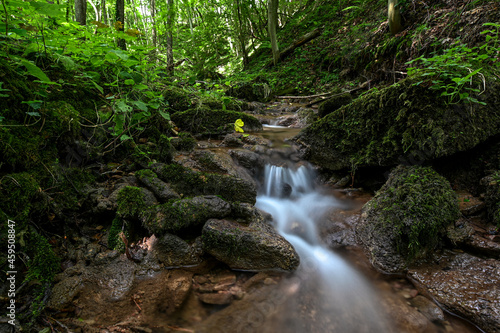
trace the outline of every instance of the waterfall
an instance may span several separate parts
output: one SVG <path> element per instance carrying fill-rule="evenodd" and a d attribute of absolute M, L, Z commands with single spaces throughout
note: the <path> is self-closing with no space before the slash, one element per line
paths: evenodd
<path fill-rule="evenodd" d="M 295 323 L 290 324 L 290 317 L 286 318 L 287 324 L 276 324 L 281 332 L 339 332 L 343 333 L 374 332 L 391 332 L 382 315 L 374 292 L 366 280 L 342 258 L 323 245 L 318 234 L 317 225 L 331 209 L 340 209 L 341 204 L 336 198 L 322 193 L 314 184 L 315 175 L 311 167 L 301 166 L 295 170 L 268 164 L 265 168 L 265 179 L 256 203 L 256 207 L 271 214 L 277 231 L 293 245 L 301 259 L 301 264 L 294 277 L 301 292 L 297 294 L 296 304 L 287 301 L 286 310 L 300 313 L 303 308 L 302 304 L 308 301 L 316 319 L 308 321 L 299 315 L 292 317 Z"/>

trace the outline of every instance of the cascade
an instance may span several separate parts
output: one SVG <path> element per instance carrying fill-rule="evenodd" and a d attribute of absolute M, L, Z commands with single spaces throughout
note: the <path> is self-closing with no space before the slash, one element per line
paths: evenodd
<path fill-rule="evenodd" d="M 291 301 L 286 305 L 287 311 L 301 311 L 303 302 L 308 302 L 308 311 L 312 311 L 315 319 L 305 323 L 303 317 L 297 315 L 292 324 L 288 316 L 286 327 L 275 328 L 283 332 L 302 332 L 306 330 L 316 332 L 391 332 L 380 310 L 375 293 L 365 279 L 341 257 L 324 246 L 318 234 L 317 224 L 323 219 L 330 210 L 340 208 L 342 204 L 336 198 L 321 191 L 315 184 L 313 168 L 303 165 L 295 169 L 270 165 L 266 165 L 263 185 L 257 199 L 256 207 L 271 214 L 277 231 L 293 245 L 300 257 L 302 263 L 296 273 L 296 288 L 300 289 L 294 305 Z"/>

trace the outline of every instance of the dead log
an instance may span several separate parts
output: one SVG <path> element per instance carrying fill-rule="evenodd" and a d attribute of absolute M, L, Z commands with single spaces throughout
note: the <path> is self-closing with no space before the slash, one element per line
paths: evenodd
<path fill-rule="evenodd" d="M 318 28 L 302 36 L 297 39 L 289 46 L 282 51 L 281 51 L 279 55 L 279 60 L 281 61 L 282 60 L 292 53 L 295 49 L 316 38 L 321 35 L 321 29 Z M 267 64 L 268 68 L 269 67 L 273 66 L 273 60 L 271 59 Z"/>

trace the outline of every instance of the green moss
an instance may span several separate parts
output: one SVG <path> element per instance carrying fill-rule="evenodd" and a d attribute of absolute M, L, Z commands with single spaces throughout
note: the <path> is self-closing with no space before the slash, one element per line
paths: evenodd
<path fill-rule="evenodd" d="M 381 189 L 374 198 L 368 213 L 372 220 L 383 224 L 380 232 L 387 232 L 387 228 L 399 236 L 396 241 L 399 252 L 406 258 L 411 259 L 435 248 L 448 225 L 456 220 L 460 215 L 457 198 L 448 181 L 429 167 L 411 167 L 399 166 L 392 172 L 388 181 Z"/>
<path fill-rule="evenodd" d="M 486 192 L 486 205 L 489 217 L 494 224 L 500 229 L 500 171 L 496 171 L 491 177 L 487 185 Z"/>
<path fill-rule="evenodd" d="M 22 225 L 26 223 L 36 200 L 40 193 L 40 187 L 38 183 L 30 173 L 24 172 L 23 173 L 11 174 L 3 176 L 0 181 L 0 209 L 11 219 Z"/>
<path fill-rule="evenodd" d="M 139 217 L 141 213 L 146 207 L 143 193 L 141 188 L 130 186 L 126 186 L 121 189 L 118 193 L 117 200 L 117 213 L 120 217 L 125 218 L 135 218 Z"/>
<path fill-rule="evenodd" d="M 64 101 L 48 102 L 44 108 L 43 112 L 47 119 L 45 122 L 44 130 L 46 130 L 47 135 L 54 136 L 59 136 L 66 133 L 72 134 L 74 136 L 80 131 L 79 118 L 79 114 L 72 105 Z"/>
<path fill-rule="evenodd" d="M 169 104 L 168 111 L 171 113 L 175 113 L 179 111 L 184 111 L 191 107 L 191 103 L 194 96 L 188 92 L 187 92 L 181 88 L 173 86 L 168 86 L 161 92 L 165 99 Z"/>
<path fill-rule="evenodd" d="M 246 131 L 257 131 L 262 129 L 262 126 L 258 120 L 254 117 L 241 112 L 218 110 L 212 110 L 204 108 L 197 109 L 192 109 L 172 115 L 172 120 L 184 131 L 188 131 L 196 135 L 208 136 L 213 135 L 221 135 L 234 132 L 234 122 L 238 119 L 242 119 L 245 124 L 244 129 Z"/>
<path fill-rule="evenodd" d="M 55 275 L 60 269 L 60 260 L 54 253 L 47 239 L 33 230 L 29 235 L 28 252 L 32 255 L 31 259 L 28 263 L 28 270 L 25 281 L 32 284 L 36 284 L 34 293 L 35 297 L 31 307 L 32 312 L 30 315 L 32 320 L 39 316 L 45 305 L 45 295 L 47 291 L 51 286 Z"/>
<path fill-rule="evenodd" d="M 196 147 L 197 143 L 196 139 L 189 133 L 187 132 L 180 132 L 178 136 L 180 138 L 176 139 L 172 139 L 171 142 L 173 146 L 176 150 L 183 151 L 192 151 Z"/>
<path fill-rule="evenodd" d="M 125 232 L 126 236 L 128 236 L 126 230 L 126 223 L 122 218 L 116 217 L 112 222 L 108 235 L 108 239 L 107 243 L 108 247 L 109 248 L 123 252 L 125 251 L 125 245 L 119 235 L 122 231 Z"/>
<path fill-rule="evenodd" d="M 254 204 L 256 196 L 256 190 L 252 185 L 245 181 L 236 177 L 228 175 L 202 172 L 196 172 L 188 168 L 175 164 L 166 165 L 159 169 L 155 169 L 159 177 L 164 181 L 171 184 L 177 193 L 181 193 L 185 196 L 208 195 L 219 195 L 226 200 L 231 202 L 238 201 Z"/>
<path fill-rule="evenodd" d="M 500 132 L 500 114 L 496 106 L 500 100 L 500 84 L 492 82 L 489 91 L 482 96 L 487 106 L 463 104 L 451 107 L 444 104 L 443 100 L 432 91 L 422 86 L 415 86 L 411 80 L 405 80 L 390 87 L 364 95 L 351 103 L 329 114 L 302 131 L 294 140 L 306 147 L 306 158 L 324 167 L 334 170 L 349 168 L 353 165 L 363 166 L 396 165 L 404 161 L 412 164 L 449 155 L 472 148 L 492 136 Z"/>

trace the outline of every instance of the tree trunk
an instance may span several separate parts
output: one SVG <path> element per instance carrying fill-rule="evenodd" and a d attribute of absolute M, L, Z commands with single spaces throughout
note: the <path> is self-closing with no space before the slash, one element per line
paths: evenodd
<path fill-rule="evenodd" d="M 86 24 L 86 20 L 87 4 L 86 0 L 75 0 L 75 21 L 79 23 L 80 25 L 85 26 Z"/>
<path fill-rule="evenodd" d="M 279 0 L 268 0 L 268 31 L 271 44 L 272 51 L 273 63 L 275 66 L 279 60 L 279 49 L 277 41 L 276 31 L 278 23 L 277 18 L 278 20 L 278 15 L 277 11 L 278 11 Z"/>
<path fill-rule="evenodd" d="M 101 17 L 100 15 L 103 24 L 108 24 L 107 18 L 106 5 L 106 0 L 101 0 Z"/>
<path fill-rule="evenodd" d="M 388 19 L 390 32 L 394 35 L 398 33 L 402 30 L 401 19 L 399 8 L 397 5 L 397 0 L 388 0 Z"/>
<path fill-rule="evenodd" d="M 124 31 L 125 17 L 125 5 L 124 0 L 116 0 L 116 4 L 115 23 L 115 28 L 119 31 Z M 126 44 L 124 39 L 118 39 L 117 46 L 123 50 L 126 50 Z"/>
<path fill-rule="evenodd" d="M 152 23 L 152 27 L 151 31 L 152 37 L 153 49 L 151 52 L 152 60 L 156 62 L 156 57 L 158 45 L 157 44 L 157 35 L 156 18 L 155 20 L 156 12 L 156 5 L 155 0 L 150 0 L 151 11 Z"/>
<path fill-rule="evenodd" d="M 174 14 L 174 10 L 173 6 L 174 6 L 173 0 L 168 0 L 167 3 L 168 8 L 167 17 L 167 32 L 166 45 L 167 51 L 166 49 L 167 55 L 167 66 L 168 72 L 172 75 L 174 70 L 173 47 L 173 26 Z"/>
<path fill-rule="evenodd" d="M 249 63 L 248 53 L 246 49 L 245 37 L 246 33 L 245 34 L 244 28 L 241 10 L 241 6 L 239 0 L 236 0 L 236 12 L 238 20 L 238 26 L 237 31 L 239 43 L 240 44 L 241 54 L 243 58 L 243 63 L 244 69 L 246 69 Z"/>

